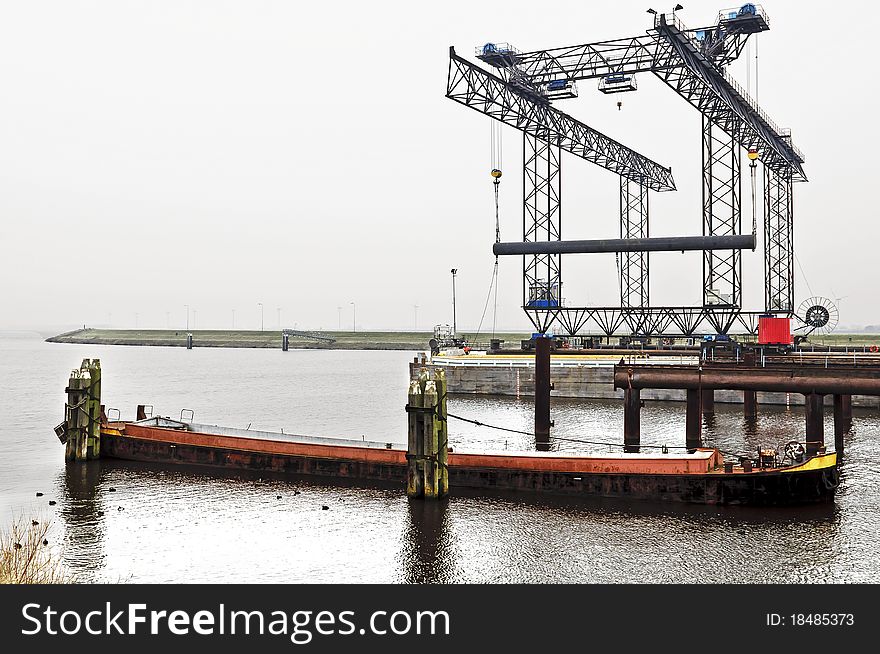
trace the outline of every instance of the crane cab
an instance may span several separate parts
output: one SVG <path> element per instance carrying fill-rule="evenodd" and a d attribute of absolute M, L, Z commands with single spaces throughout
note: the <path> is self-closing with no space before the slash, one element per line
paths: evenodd
<path fill-rule="evenodd" d="M 758 33 L 769 30 L 769 20 L 767 15 L 762 6 L 751 3 L 747 3 L 739 7 L 722 10 L 719 15 L 718 25 L 729 31 L 734 30 L 739 33 L 748 34 Z"/>
<path fill-rule="evenodd" d="M 599 85 L 599 89 L 602 93 L 609 94 L 633 91 L 637 90 L 637 83 L 634 75 L 619 73 L 613 73 L 600 78 Z"/>
<path fill-rule="evenodd" d="M 507 43 L 494 43 L 490 42 L 476 48 L 476 57 L 488 64 L 496 68 L 506 68 L 519 63 L 522 54 L 514 47 Z"/>
<path fill-rule="evenodd" d="M 547 83 L 543 91 L 545 97 L 552 100 L 557 99 L 561 99 L 574 98 L 578 97 L 577 87 L 574 81 L 566 79 L 557 79 Z"/>

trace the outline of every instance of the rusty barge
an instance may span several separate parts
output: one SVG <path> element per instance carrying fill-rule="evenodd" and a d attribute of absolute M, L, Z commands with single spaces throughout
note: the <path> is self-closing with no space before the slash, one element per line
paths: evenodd
<path fill-rule="evenodd" d="M 789 465 L 725 465 L 718 449 L 702 448 L 691 453 L 607 454 L 600 456 L 577 456 L 555 452 L 448 452 L 448 485 L 453 488 L 491 489 L 544 492 L 586 496 L 728 505 L 785 505 L 831 501 L 839 480 L 836 453 L 823 453 Z M 294 435 L 220 427 L 157 417 L 136 421 L 106 423 L 101 430 L 101 457 L 172 464 L 186 464 L 382 482 L 407 484 L 407 447 L 393 443 Z"/>
<path fill-rule="evenodd" d="M 789 442 L 780 455 L 775 449 L 759 450 L 755 459 L 745 456 L 726 462 L 718 449 L 694 445 L 672 454 L 667 449 L 646 453 L 632 447 L 600 455 L 580 455 L 550 451 L 458 451 L 449 446 L 447 400 L 447 384 L 444 372 L 436 370 L 431 380 L 425 370 L 410 384 L 407 403 L 408 431 L 406 444 L 290 434 L 231 428 L 183 420 L 147 415 L 144 406 L 139 406 L 135 421 L 109 420 L 101 401 L 101 372 L 99 360 L 87 360 L 72 373 L 66 391 L 65 420 L 55 428 L 69 462 L 103 458 L 277 472 L 328 479 L 391 483 L 405 488 L 409 497 L 439 498 L 458 488 L 554 493 L 578 496 L 727 505 L 788 505 L 832 501 L 839 481 L 837 452 L 826 453 L 824 444 Z"/>

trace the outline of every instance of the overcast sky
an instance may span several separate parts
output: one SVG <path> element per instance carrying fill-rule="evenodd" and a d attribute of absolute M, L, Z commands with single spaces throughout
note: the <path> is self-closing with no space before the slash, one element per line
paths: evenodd
<path fill-rule="evenodd" d="M 456 266 L 459 327 L 473 330 L 480 318 L 492 271 L 494 231 L 489 119 L 444 97 L 450 44 L 470 59 L 475 45 L 501 40 L 531 50 L 637 35 L 650 28 L 649 2 L 527 2 L 329 2 L 185 0 L 0 1 L 0 328 L 61 328 L 77 326 L 182 327 L 190 304 L 196 328 L 231 327 L 259 328 L 262 301 L 266 329 L 283 326 L 330 329 L 351 327 L 355 306 L 358 329 L 400 328 L 451 322 L 451 268 Z M 808 183 L 795 186 L 797 302 L 815 294 L 840 299 L 842 325 L 880 323 L 877 254 L 880 231 L 876 201 L 877 97 L 873 3 L 766 0 L 772 30 L 759 38 L 759 102 L 779 125 L 791 127 L 795 143 L 805 152 Z M 672 169 L 679 191 L 651 195 L 651 235 L 700 234 L 700 118 L 698 112 L 650 75 L 641 75 L 637 93 L 605 97 L 583 81 L 580 98 L 557 103 L 559 108 Z M 564 238 L 610 237 L 618 232 L 618 187 L 615 175 L 567 154 L 563 158 Z M 700 253 L 652 254 L 652 301 L 656 304 L 700 304 Z M 569 303 L 615 303 L 618 293 L 613 255 L 566 257 L 564 294 Z M 502 240 L 522 240 L 521 133 L 505 126 L 501 218 Z M 521 310 L 521 260 L 501 261 L 498 327 L 529 329 Z M 763 308 L 762 248 L 744 254 L 744 308 Z M 691 0 L 678 15 L 690 27 L 712 24 L 721 5 Z M 743 85 L 756 79 L 740 61 L 731 69 Z M 750 224 L 750 205 L 744 202 L 744 224 Z"/>

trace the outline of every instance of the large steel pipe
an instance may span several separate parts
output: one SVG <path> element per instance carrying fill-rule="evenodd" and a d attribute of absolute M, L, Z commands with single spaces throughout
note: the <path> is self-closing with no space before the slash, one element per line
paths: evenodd
<path fill-rule="evenodd" d="M 725 235 L 720 236 L 653 237 L 647 238 L 575 240 L 571 241 L 507 242 L 496 243 L 493 247 L 493 254 L 498 255 L 582 254 L 591 253 L 673 251 L 739 250 L 756 248 L 756 239 L 755 235 Z"/>
<path fill-rule="evenodd" d="M 880 371 L 872 370 L 832 369 L 806 370 L 802 369 L 785 371 L 777 369 L 729 369 L 686 367 L 638 366 L 616 365 L 614 373 L 614 384 L 617 389 L 635 388 L 656 389 L 702 389 L 758 391 L 810 394 L 852 394 L 880 396 Z"/>

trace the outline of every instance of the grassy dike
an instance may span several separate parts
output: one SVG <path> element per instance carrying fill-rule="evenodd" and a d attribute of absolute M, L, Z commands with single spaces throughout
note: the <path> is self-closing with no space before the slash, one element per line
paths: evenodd
<path fill-rule="evenodd" d="M 314 334 L 335 339 L 334 343 L 301 337 L 290 337 L 289 348 L 369 350 L 427 350 L 429 341 L 433 336 L 432 332 L 373 332 L 327 331 Z M 49 342 L 61 343 L 143 346 L 186 346 L 186 330 L 147 330 L 93 329 L 87 328 L 65 333 L 45 339 Z M 194 347 L 257 348 L 281 348 L 281 331 L 268 331 L 236 330 L 192 330 Z M 826 346 L 869 347 L 873 345 L 880 347 L 880 334 L 833 334 L 822 336 L 815 336 L 801 347 L 805 348 Z M 530 333 L 500 333 L 495 336 L 505 341 L 505 347 L 518 347 L 520 340 L 530 338 Z M 488 342 L 490 334 L 480 334 L 479 341 L 484 344 Z"/>
<path fill-rule="evenodd" d="M 327 331 L 313 333 L 336 340 L 332 343 L 303 337 L 289 337 L 289 348 L 347 349 L 352 350 L 427 350 L 429 340 L 433 337 L 433 332 L 376 332 Z M 95 329 L 87 328 L 69 332 L 48 338 L 46 342 L 85 344 L 143 346 L 186 346 L 186 330 L 137 330 Z M 281 331 L 221 330 L 190 330 L 193 336 L 193 347 L 258 348 L 281 348 Z M 530 334 L 495 334 L 499 338 L 505 340 L 507 344 L 519 344 L 521 339 L 528 338 Z M 480 337 L 480 341 L 487 341 L 490 336 L 485 334 Z"/>

